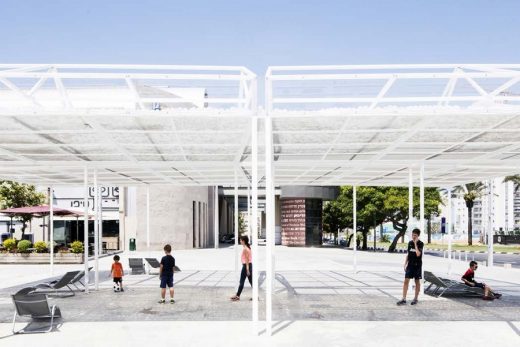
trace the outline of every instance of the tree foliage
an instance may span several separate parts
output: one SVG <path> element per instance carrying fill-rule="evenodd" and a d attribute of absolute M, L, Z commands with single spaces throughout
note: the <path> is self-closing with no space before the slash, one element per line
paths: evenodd
<path fill-rule="evenodd" d="M 338 232 L 348 227 L 349 223 L 347 214 L 343 212 L 342 206 L 340 202 L 336 200 L 332 201 L 325 202 L 323 210 L 323 227 L 324 231 L 330 233 L 334 233 L 336 241 L 338 238 Z"/>
<path fill-rule="evenodd" d="M 363 234 L 363 249 L 367 248 L 367 235 L 370 229 L 385 222 L 391 222 L 394 228 L 398 233 L 394 239 L 389 249 L 392 253 L 395 249 L 398 239 L 404 235 L 408 229 L 408 187 L 375 187 L 357 187 L 357 232 Z M 337 199 L 328 203 L 324 209 L 324 222 L 331 232 L 346 227 L 353 228 L 353 190 L 352 186 L 343 186 Z M 425 218 L 427 219 L 440 214 L 441 196 L 437 188 L 425 188 Z M 419 208 L 419 188 L 414 188 L 414 217 L 418 218 L 420 213 Z"/>
<path fill-rule="evenodd" d="M 22 184 L 14 181 L 0 181 L 0 209 L 24 207 L 29 206 L 35 206 L 43 204 L 46 198 L 45 194 L 37 192 L 35 186 L 33 185 Z M 20 214 L 14 216 L 22 222 L 22 235 L 24 235 L 27 224 L 33 217 L 29 214 Z"/>
<path fill-rule="evenodd" d="M 520 189 L 520 174 L 516 174 L 518 175 L 507 176 L 505 177 L 504 182 L 512 182 L 514 185 L 514 189 L 515 193 L 519 191 Z"/>
<path fill-rule="evenodd" d="M 247 234 L 247 226 L 244 219 L 243 215 L 239 213 L 238 217 L 239 227 L 239 236 L 241 236 Z"/>
<path fill-rule="evenodd" d="M 457 193 L 462 194 L 465 201 L 468 213 L 468 245 L 472 245 L 472 239 L 473 229 L 472 225 L 473 219 L 472 210 L 474 205 L 474 201 L 482 197 L 486 189 L 486 185 L 482 182 L 475 182 L 457 186 L 454 188 L 454 192 Z"/>

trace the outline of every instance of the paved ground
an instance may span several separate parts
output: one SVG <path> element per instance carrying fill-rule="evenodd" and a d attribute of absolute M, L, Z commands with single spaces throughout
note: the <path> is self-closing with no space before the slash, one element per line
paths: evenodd
<path fill-rule="evenodd" d="M 488 302 L 473 298 L 448 297 L 437 299 L 422 294 L 419 306 L 396 307 L 395 303 L 401 294 L 403 254 L 358 252 L 357 273 L 353 271 L 353 252 L 341 249 L 312 248 L 308 249 L 277 247 L 275 294 L 273 300 L 274 336 L 271 342 L 277 345 L 315 345 L 317 341 L 328 342 L 331 346 L 343 345 L 348 341 L 361 345 L 398 345 L 416 340 L 421 345 L 435 345 L 439 335 L 460 339 L 461 334 L 474 345 L 489 343 L 506 346 L 520 343 L 520 271 L 515 269 L 491 268 L 481 267 L 476 275 L 504 294 L 504 299 Z M 154 331 L 166 327 L 172 331 L 172 335 L 191 345 L 229 345 L 229 337 L 236 344 L 246 337 L 251 338 L 251 290 L 247 286 L 240 302 L 230 302 L 229 297 L 236 291 L 237 279 L 235 269 L 233 248 L 216 250 L 178 251 L 174 254 L 182 272 L 176 274 L 176 304 L 156 304 L 159 295 L 157 275 L 126 275 L 124 293 L 113 293 L 108 271 L 110 259 L 100 259 L 100 289 L 89 294 L 79 293 L 73 298 L 50 299 L 62 309 L 64 319 L 56 334 L 72 337 L 83 327 L 96 332 L 94 340 L 109 333 L 111 342 L 119 334 L 125 334 L 125 341 L 132 343 L 143 341 Z M 13 309 L 8 295 L 31 282 L 37 283 L 48 277 L 48 266 L 9 265 L 1 267 L 0 276 L 0 342 L 2 346 L 22 342 L 29 344 L 34 337 L 22 336 L 10 337 L 9 332 Z M 446 260 L 438 257 L 425 256 L 425 269 L 457 279 L 467 266 L 461 262 L 453 262 L 450 276 Z M 264 249 L 260 249 L 260 320 L 264 319 L 265 311 L 263 253 Z M 55 268 L 56 274 L 79 267 L 62 265 Z M 161 252 L 135 253 L 131 257 L 148 255 L 159 257 Z M 265 338 L 261 336 L 247 341 L 261 345 Z M 411 321 L 423 322 L 410 330 Z M 123 254 L 123 265 L 127 265 L 127 254 Z M 483 328 L 490 329 L 485 335 Z"/>

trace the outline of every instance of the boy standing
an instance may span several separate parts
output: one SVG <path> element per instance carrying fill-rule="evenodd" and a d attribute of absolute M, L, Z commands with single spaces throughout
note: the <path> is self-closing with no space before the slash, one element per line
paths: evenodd
<path fill-rule="evenodd" d="M 165 303 L 166 286 L 170 287 L 169 288 L 170 294 L 170 302 L 171 304 L 175 303 L 174 296 L 173 280 L 173 276 L 175 264 L 175 259 L 171 254 L 172 246 L 168 244 L 164 246 L 164 251 L 166 255 L 161 259 L 160 266 L 159 276 L 160 278 L 161 298 L 158 302 L 162 304 Z"/>
<path fill-rule="evenodd" d="M 502 295 L 498 293 L 494 293 L 490 287 L 484 283 L 480 283 L 474 280 L 475 271 L 476 271 L 478 267 L 478 263 L 475 261 L 470 261 L 469 268 L 461 278 L 463 282 L 467 285 L 471 287 L 476 287 L 480 288 L 484 290 L 484 295 L 482 299 L 485 300 L 494 300 L 495 298 L 499 299 Z"/>
<path fill-rule="evenodd" d="M 415 296 L 410 305 L 416 305 L 418 302 L 418 296 L 420 292 L 420 281 L 422 278 L 422 255 L 424 246 L 423 242 L 419 240 L 420 233 L 419 229 L 416 228 L 412 230 L 412 240 L 408 244 L 408 252 L 404 266 L 405 272 L 405 279 L 403 285 L 403 295 L 401 300 L 397 302 L 397 306 L 406 305 L 406 298 L 410 279 L 414 278 L 415 282 Z"/>
<path fill-rule="evenodd" d="M 120 291 L 123 292 L 122 279 L 124 275 L 124 273 L 122 265 L 119 261 L 120 261 L 120 259 L 119 255 L 115 255 L 113 258 L 114 262 L 112 265 L 111 269 L 111 273 L 113 280 L 114 284 L 115 284 L 119 285 Z"/>

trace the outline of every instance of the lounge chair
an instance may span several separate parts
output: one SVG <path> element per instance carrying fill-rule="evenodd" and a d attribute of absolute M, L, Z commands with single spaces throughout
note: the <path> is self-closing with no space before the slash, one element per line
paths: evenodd
<path fill-rule="evenodd" d="M 37 288 L 24 288 L 12 296 L 13 303 L 15 307 L 12 330 L 13 334 L 30 333 L 43 333 L 52 331 L 54 324 L 54 320 L 61 317 L 61 310 L 55 305 L 49 306 L 46 294 L 33 292 Z M 48 328 L 42 330 L 40 329 L 35 330 L 31 329 L 27 329 L 31 324 L 32 322 L 22 329 L 16 331 L 16 319 L 18 316 L 23 317 L 29 317 L 33 320 L 51 320 Z"/>
<path fill-rule="evenodd" d="M 38 290 L 38 293 L 46 293 L 52 295 L 64 297 L 69 297 L 75 295 L 74 291 L 70 286 L 71 282 L 79 275 L 80 271 L 71 271 L 66 273 L 58 280 L 40 284 L 35 287 L 43 290 Z M 69 290 L 67 291 L 59 291 L 64 288 Z"/>
<path fill-rule="evenodd" d="M 148 271 L 148 274 L 155 273 L 155 269 L 157 269 L 157 273 L 159 272 L 160 264 L 160 262 L 155 258 L 145 258 L 150 267 Z M 174 267 L 174 272 L 179 272 L 181 271 L 179 267 L 175 266 Z"/>
<path fill-rule="evenodd" d="M 145 274 L 145 270 L 143 260 L 143 258 L 129 258 L 129 266 L 131 269 L 131 274 Z"/>
<path fill-rule="evenodd" d="M 81 271 L 70 281 L 69 285 L 70 285 L 74 286 L 77 290 L 78 291 L 85 291 L 85 284 L 81 281 L 85 275 L 85 270 Z M 58 282 L 58 280 L 53 281 L 49 282 L 49 284 L 54 284 Z M 88 269 L 89 271 L 94 267 L 89 267 Z M 80 284 L 83 288 L 78 287 L 78 284 Z"/>
<path fill-rule="evenodd" d="M 446 294 L 449 295 L 457 295 L 455 294 L 466 296 L 483 296 L 483 291 L 479 288 L 470 287 L 465 284 L 464 283 L 448 279 L 438 277 L 431 272 L 427 271 L 424 271 L 424 279 L 425 283 L 431 283 L 425 288 L 424 292 L 427 294 L 430 294 L 437 297 L 440 297 Z"/>
<path fill-rule="evenodd" d="M 150 274 L 158 274 L 160 266 L 160 265 L 159 261 L 155 258 L 145 258 L 145 259 L 148 264 L 148 269 L 147 273 Z"/>

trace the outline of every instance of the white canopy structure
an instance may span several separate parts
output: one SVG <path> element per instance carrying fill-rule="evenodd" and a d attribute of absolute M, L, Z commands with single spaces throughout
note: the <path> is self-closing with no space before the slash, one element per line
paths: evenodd
<path fill-rule="evenodd" d="M 274 206 L 274 187 L 285 185 L 389 185 L 412 186 L 414 173 L 418 175 L 422 194 L 425 186 L 446 187 L 520 172 L 520 65 L 493 64 L 314 66 L 269 67 L 265 77 L 265 109 L 257 109 L 257 83 L 255 74 L 243 67 L 134 65 L 76 65 L 64 64 L 38 65 L 2 64 L 0 70 L 0 179 L 10 179 L 42 185 L 88 185 L 88 171 L 96 172 L 96 184 L 133 185 L 172 184 L 176 185 L 231 186 L 242 186 L 252 186 L 252 229 L 256 230 L 257 217 L 258 185 L 266 186 L 267 239 L 267 305 L 268 335 L 271 331 L 271 296 L 273 284 Z M 253 294 L 253 320 L 258 321 L 258 286 L 256 282 Z M 253 248 L 257 245 L 253 232 Z"/>
<path fill-rule="evenodd" d="M 2 126 L 0 132 L 0 179 L 16 176 L 17 180 L 45 185 L 81 185 L 83 168 L 98 168 L 98 179 L 105 184 L 122 185 L 151 184 L 201 185 L 234 185 L 234 168 L 241 160 L 250 139 L 251 118 L 256 114 L 256 76 L 244 67 L 150 66 L 92 65 L 0 65 L 0 116 Z"/>
<path fill-rule="evenodd" d="M 377 66 L 270 67 L 266 74 L 267 113 L 272 117 L 276 184 L 338 185 L 343 184 L 366 185 L 408 185 L 408 167 L 425 165 L 425 185 L 442 187 L 520 172 L 520 65 L 391 65 Z"/>

